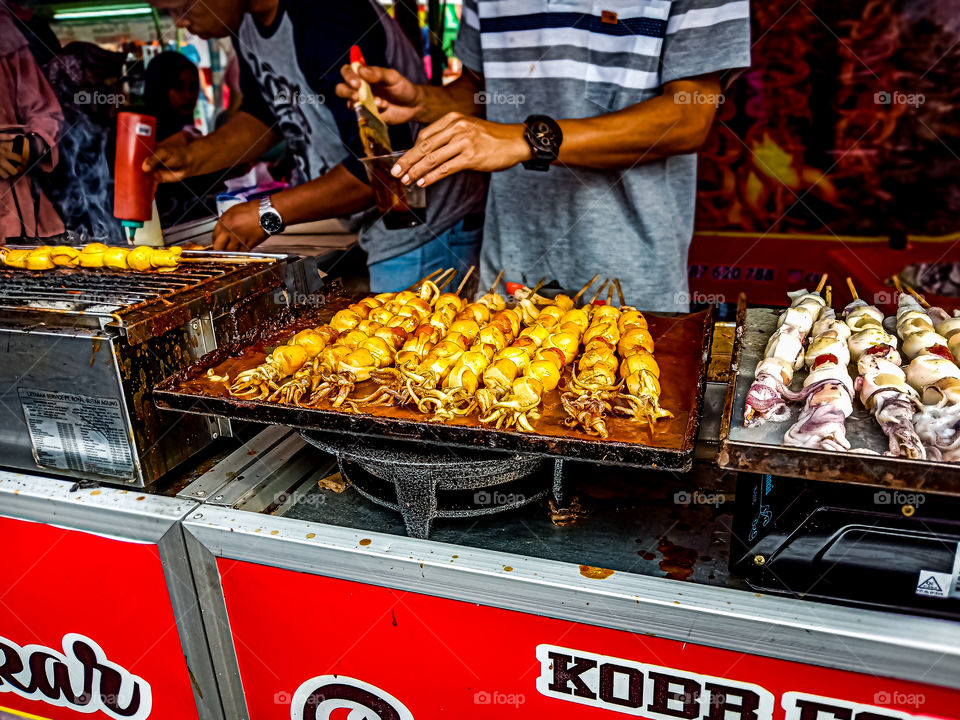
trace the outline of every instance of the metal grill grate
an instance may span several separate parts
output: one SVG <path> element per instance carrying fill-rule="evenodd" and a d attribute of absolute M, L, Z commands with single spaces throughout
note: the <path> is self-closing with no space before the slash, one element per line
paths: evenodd
<path fill-rule="evenodd" d="M 139 273 L 119 271 L 80 269 L 72 270 L 30 271 L 7 268 L 0 269 L 0 310 L 46 311 L 109 317 L 118 312 L 139 308 L 153 303 L 162 304 L 171 300 L 180 292 L 207 284 L 240 271 L 245 265 L 219 263 L 212 261 L 208 263 L 181 266 L 175 273 Z"/>

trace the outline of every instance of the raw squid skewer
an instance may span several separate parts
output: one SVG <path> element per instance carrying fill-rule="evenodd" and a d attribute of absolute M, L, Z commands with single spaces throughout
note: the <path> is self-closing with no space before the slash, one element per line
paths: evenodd
<path fill-rule="evenodd" d="M 858 374 L 854 386 L 864 407 L 873 414 L 889 441 L 889 449 L 883 454 L 893 457 L 905 457 L 913 459 L 926 459 L 927 452 L 913 424 L 913 415 L 919 407 L 919 395 L 907 382 L 895 340 L 883 330 L 883 315 L 879 309 L 858 300 L 851 278 L 846 278 L 854 300 L 848 308 L 860 302 L 848 315 L 847 320 L 859 331 L 848 339 L 852 354 L 859 354 L 856 359 Z"/>
<path fill-rule="evenodd" d="M 791 305 L 779 316 L 777 329 L 768 341 L 764 354 L 755 371 L 755 378 L 747 394 L 744 413 L 744 426 L 757 427 L 768 421 L 780 422 L 789 419 L 790 412 L 786 402 L 790 395 L 789 387 L 795 371 L 803 367 L 804 341 L 823 311 L 824 302 L 820 295 L 828 277 L 824 273 L 814 293 L 808 293 L 804 290 L 789 294 Z"/>
<path fill-rule="evenodd" d="M 850 348 L 843 343 L 844 332 L 839 328 L 843 323 L 852 331 L 851 320 L 847 313 L 866 303 L 856 300 L 845 308 L 845 323 L 837 322 L 832 307 L 823 306 L 808 352 L 802 356 L 802 362 L 807 363 L 807 354 L 811 356 L 811 369 L 804 383 L 803 390 L 798 393 L 788 392 L 785 396 L 789 399 L 804 399 L 804 406 L 797 420 L 787 431 L 784 438 L 784 445 L 842 452 L 849 450 L 851 446 L 846 438 L 845 422 L 853 410 L 854 384 L 847 368 Z M 834 352 L 821 352 L 822 340 L 830 338 Z"/>
<path fill-rule="evenodd" d="M 950 462 L 960 461 L 960 370 L 955 361 L 955 349 L 960 341 L 960 318 L 950 316 L 940 308 L 931 307 L 920 295 L 908 288 L 909 293 L 900 292 L 897 316 L 897 330 L 903 341 L 903 349 L 910 361 L 906 371 L 906 381 L 920 396 L 922 403 L 913 418 L 915 428 L 926 449 L 929 458 Z M 901 290 L 898 277 L 894 281 Z"/>

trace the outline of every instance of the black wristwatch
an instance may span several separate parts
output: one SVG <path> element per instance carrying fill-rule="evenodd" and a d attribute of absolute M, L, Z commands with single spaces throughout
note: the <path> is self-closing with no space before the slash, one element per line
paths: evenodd
<path fill-rule="evenodd" d="M 285 228 L 285 224 L 280 214 L 272 204 L 269 197 L 265 197 L 261 199 L 259 207 L 259 219 L 261 228 L 269 235 L 274 235 L 282 232 Z"/>
<path fill-rule="evenodd" d="M 524 125 L 525 129 L 524 136 L 533 153 L 533 158 L 522 163 L 523 167 L 529 170 L 540 171 L 548 171 L 551 165 L 558 157 L 563 137 L 561 129 L 558 123 L 547 115 L 532 115 L 525 120 Z"/>

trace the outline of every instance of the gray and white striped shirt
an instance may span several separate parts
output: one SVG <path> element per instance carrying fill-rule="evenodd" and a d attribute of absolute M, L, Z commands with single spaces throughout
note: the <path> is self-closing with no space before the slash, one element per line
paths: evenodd
<path fill-rule="evenodd" d="M 619 110 L 661 94 L 664 84 L 680 79 L 747 67 L 750 62 L 749 0 L 464 0 L 456 52 L 467 67 L 484 75 L 487 119 L 514 124 L 535 113 L 559 118 L 584 118 Z M 595 273 L 620 277 L 629 302 L 650 310 L 686 310 L 687 254 L 693 231 L 697 157 L 689 153 L 613 171 L 553 166 L 548 173 L 532 173 L 519 166 L 491 176 L 482 257 L 482 282 L 491 282 L 500 268 L 505 268 L 507 280 L 533 282 L 545 275 L 568 289 L 579 288 Z"/>

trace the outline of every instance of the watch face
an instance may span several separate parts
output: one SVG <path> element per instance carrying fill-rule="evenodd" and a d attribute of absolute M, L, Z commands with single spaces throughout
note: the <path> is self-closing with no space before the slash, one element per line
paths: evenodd
<path fill-rule="evenodd" d="M 271 234 L 279 232 L 283 229 L 283 224 L 281 216 L 275 210 L 268 210 L 261 215 L 260 220 L 261 227 L 268 233 Z"/>
<path fill-rule="evenodd" d="M 537 121 L 531 124 L 531 133 L 536 142 L 542 147 L 546 149 L 552 148 L 554 141 L 554 134 L 550 125 L 542 121 Z"/>

